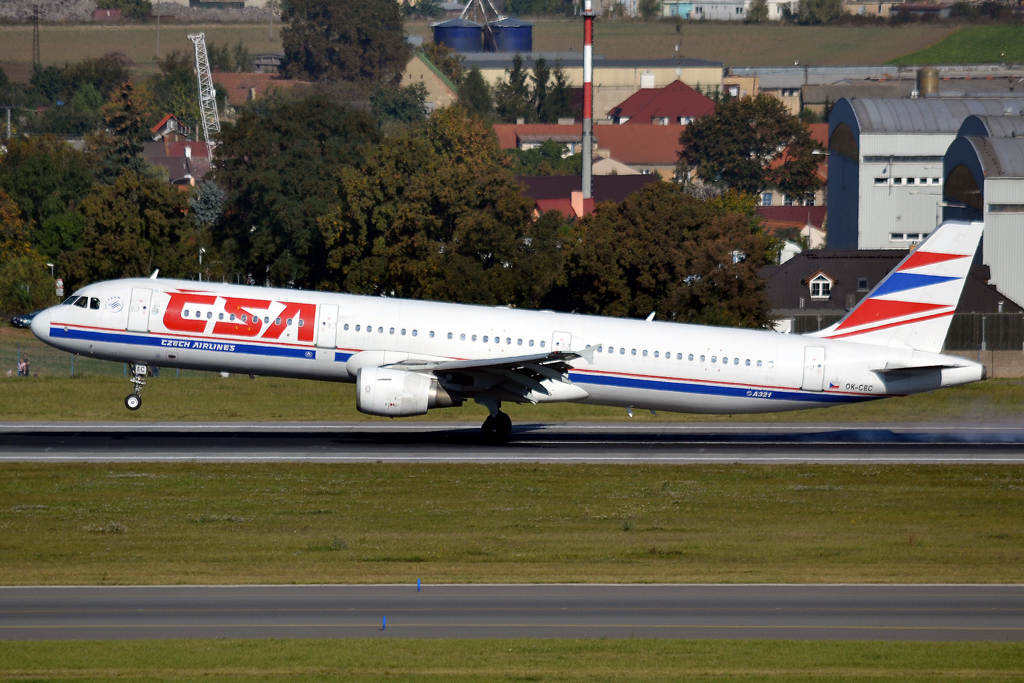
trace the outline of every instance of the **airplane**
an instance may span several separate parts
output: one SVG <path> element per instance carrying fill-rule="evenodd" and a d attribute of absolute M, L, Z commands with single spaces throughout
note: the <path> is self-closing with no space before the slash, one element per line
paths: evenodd
<path fill-rule="evenodd" d="M 503 441 L 513 427 L 501 404 L 572 402 L 627 408 L 709 414 L 742 414 L 797 410 L 902 396 L 986 379 L 983 365 L 940 352 L 983 231 L 982 222 L 945 221 L 835 325 L 807 335 L 619 318 L 158 278 L 133 278 L 91 284 L 33 318 L 31 330 L 43 342 L 73 354 L 130 364 L 134 391 L 125 398 L 126 408 L 138 411 L 150 366 L 356 383 L 358 410 L 369 415 L 395 417 L 414 416 L 473 400 L 489 410 L 481 431 L 488 440 Z"/>

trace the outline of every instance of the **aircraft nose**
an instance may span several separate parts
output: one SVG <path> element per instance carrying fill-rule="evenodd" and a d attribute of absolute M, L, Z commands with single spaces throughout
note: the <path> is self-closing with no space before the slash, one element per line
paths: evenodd
<path fill-rule="evenodd" d="M 31 324 L 31 331 L 37 338 L 44 342 L 48 340 L 51 316 L 50 309 L 45 309 L 33 317 Z"/>

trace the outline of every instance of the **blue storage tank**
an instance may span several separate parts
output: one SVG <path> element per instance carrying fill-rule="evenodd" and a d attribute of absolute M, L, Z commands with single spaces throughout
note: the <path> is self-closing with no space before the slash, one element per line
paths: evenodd
<path fill-rule="evenodd" d="M 532 24 L 515 18 L 506 18 L 501 20 L 493 22 L 489 25 L 493 33 L 498 52 L 510 53 L 532 53 Z"/>
<path fill-rule="evenodd" d="M 433 37 L 436 44 L 442 44 L 458 52 L 467 53 L 481 53 L 483 41 L 483 30 L 481 25 L 461 18 L 456 18 L 433 25 Z"/>

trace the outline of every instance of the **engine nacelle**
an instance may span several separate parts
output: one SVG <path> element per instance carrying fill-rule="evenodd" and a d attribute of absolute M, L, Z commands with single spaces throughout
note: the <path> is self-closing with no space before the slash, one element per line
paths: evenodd
<path fill-rule="evenodd" d="M 438 382 L 436 378 L 428 375 L 380 367 L 363 367 L 358 370 L 357 381 L 357 409 L 362 413 L 379 416 L 396 417 L 422 415 L 430 409 L 458 406 L 462 405 L 462 397 L 449 394 Z"/>

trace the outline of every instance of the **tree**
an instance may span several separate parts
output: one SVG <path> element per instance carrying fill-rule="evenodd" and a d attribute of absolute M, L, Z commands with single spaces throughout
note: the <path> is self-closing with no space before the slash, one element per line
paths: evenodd
<path fill-rule="evenodd" d="M 543 272 L 545 267 L 537 264 L 536 259 L 551 257 L 546 250 L 545 233 L 533 232 L 529 201 L 522 197 L 520 188 L 502 162 L 501 150 L 485 123 L 467 117 L 463 109 L 454 106 L 433 115 L 422 137 L 388 138 L 368 150 L 362 167 L 343 169 L 338 203 L 320 221 L 338 288 L 359 293 L 487 304 L 522 303 L 524 298 L 539 298 L 536 290 L 520 281 L 523 274 Z M 555 275 L 548 269 L 533 286 L 550 280 Z M 549 222 L 541 228 L 550 232 Z"/>
<path fill-rule="evenodd" d="M 283 20 L 291 23 L 281 32 L 287 70 L 293 77 L 304 77 L 320 80 L 335 80 L 384 83 L 392 81 L 402 72 L 408 60 L 409 48 L 405 42 L 402 16 L 398 4 L 393 0 L 289 0 L 282 15 Z"/>
<path fill-rule="evenodd" d="M 550 139 L 545 141 L 538 147 L 527 150 L 512 149 L 506 150 L 506 154 L 511 158 L 513 173 L 517 176 L 535 176 L 578 175 L 582 174 L 582 157 L 579 153 L 564 157 L 565 145 Z"/>
<path fill-rule="evenodd" d="M 42 122 L 45 131 L 50 133 L 66 135 L 83 135 L 98 128 L 103 121 L 103 115 L 101 110 L 104 100 L 99 91 L 90 83 L 84 83 L 81 87 L 73 96 L 70 101 L 62 106 L 51 107 L 44 112 Z"/>
<path fill-rule="evenodd" d="M 125 82 L 129 80 L 128 68 L 132 63 L 123 53 L 111 52 L 99 58 L 89 58 L 65 68 L 62 74 L 62 80 L 65 86 L 64 97 L 70 98 L 85 85 L 90 85 L 97 90 L 103 100 L 107 99 Z"/>
<path fill-rule="evenodd" d="M 461 85 L 465 72 L 463 65 L 464 57 L 451 48 L 443 44 L 427 43 L 422 46 L 423 55 L 449 78 L 455 85 Z"/>
<path fill-rule="evenodd" d="M 514 123 L 520 118 L 531 121 L 534 114 L 532 103 L 533 98 L 527 81 L 528 73 L 523 67 L 523 57 L 518 53 L 513 56 L 512 68 L 508 72 L 508 80 L 500 82 L 494 87 L 494 103 L 498 116 L 503 122 Z"/>
<path fill-rule="evenodd" d="M 0 189 L 0 261 L 25 255 L 30 252 L 31 246 L 28 226 L 22 218 L 19 206 L 7 193 Z"/>
<path fill-rule="evenodd" d="M 548 84 L 551 75 L 551 71 L 543 57 L 540 57 L 535 60 L 534 65 L 530 79 L 533 83 L 532 92 L 530 97 L 533 110 L 532 120 L 547 122 L 549 121 L 545 118 L 548 113 Z"/>
<path fill-rule="evenodd" d="M 223 215 L 224 207 L 225 193 L 213 179 L 207 179 L 194 189 L 189 200 L 189 206 L 192 212 L 193 219 L 198 227 L 211 227 L 217 224 Z"/>
<path fill-rule="evenodd" d="M 559 62 L 551 71 L 552 82 L 546 95 L 545 108 L 539 114 L 541 121 L 552 123 L 557 122 L 560 117 L 575 117 L 579 112 L 573 108 L 573 91 L 567 74 Z"/>
<path fill-rule="evenodd" d="M 223 125 L 216 180 L 226 194 L 223 220 L 215 234 L 224 244 L 225 255 L 234 267 L 280 284 L 294 282 L 296 286 L 316 288 L 331 276 L 326 266 L 326 250 L 316 219 L 327 212 L 335 197 L 341 168 L 360 162 L 361 148 L 380 139 L 374 121 L 367 113 L 340 106 L 323 93 L 296 100 L 274 95 L 245 108 L 235 123 Z"/>
<path fill-rule="evenodd" d="M 574 240 L 566 240 L 566 284 L 557 294 L 559 308 L 612 316 L 644 317 L 656 310 L 658 318 L 676 321 L 763 327 L 770 307 L 757 271 L 766 262 L 767 242 L 750 217 L 754 204 L 733 194 L 709 201 L 697 200 L 672 183 L 655 183 L 632 195 L 618 205 L 606 204 L 576 224 Z"/>
<path fill-rule="evenodd" d="M 191 244 L 196 240 L 188 216 L 187 196 L 160 179 L 140 175 L 132 170 L 125 170 L 110 185 L 98 184 L 82 204 L 81 210 L 86 219 L 82 246 L 59 257 L 58 262 L 71 290 L 92 281 L 147 276 L 157 268 L 170 277 L 186 276 L 190 272 Z"/>
<path fill-rule="evenodd" d="M 459 87 L 458 96 L 460 105 L 464 107 L 470 115 L 489 119 L 494 113 L 494 106 L 490 88 L 484 79 L 479 68 L 474 66 L 464 77 Z"/>
<path fill-rule="evenodd" d="M 746 23 L 762 23 L 769 20 L 769 10 L 767 0 L 753 0 L 745 19 Z"/>
<path fill-rule="evenodd" d="M 377 85 L 372 90 L 370 100 L 375 117 L 381 122 L 394 122 L 407 124 L 423 122 L 426 118 L 427 110 L 425 101 L 427 96 L 426 86 L 420 81 L 407 86 L 398 87 Z"/>
<path fill-rule="evenodd" d="M 682 148 L 676 176 L 687 179 L 693 173 L 705 183 L 756 195 L 767 188 L 775 188 L 794 198 L 808 197 L 821 187 L 822 182 L 817 172 L 820 159 L 814 153 L 817 147 L 805 125 L 790 114 L 778 99 L 763 94 L 755 98 L 736 99 L 719 103 L 714 114 L 694 120 L 680 135 Z"/>
<path fill-rule="evenodd" d="M 640 0 L 638 8 L 640 15 L 646 20 L 651 20 L 660 17 L 662 13 L 662 7 L 661 0 Z"/>
<path fill-rule="evenodd" d="M 247 47 L 240 39 L 234 47 L 232 51 L 233 69 L 238 72 L 246 73 L 253 71 L 253 60 Z"/>
<path fill-rule="evenodd" d="M 133 169 L 140 173 L 147 165 L 142 156 L 144 134 L 148 128 L 147 119 L 150 115 L 142 104 L 142 97 L 137 97 L 134 86 L 130 80 L 121 86 L 120 90 L 103 108 L 107 132 L 97 138 L 97 152 L 102 160 L 104 173 L 111 179 L 125 169 Z"/>
<path fill-rule="evenodd" d="M 840 17 L 844 14 L 842 0 L 800 0 L 797 12 L 797 21 L 801 24 L 826 24 Z"/>
<path fill-rule="evenodd" d="M 54 303 L 53 282 L 43 261 L 31 246 L 28 226 L 22 218 L 20 208 L 6 193 L 0 190 L 0 314 L 23 313 Z"/>
<path fill-rule="evenodd" d="M 62 251 L 77 248 L 81 236 L 82 218 L 77 209 L 97 178 L 96 160 L 89 155 L 73 148 L 64 141 L 51 137 L 12 139 L 0 167 L 0 185 L 20 208 L 22 218 L 30 232 L 30 241 L 37 251 L 49 258 L 56 258 Z"/>
<path fill-rule="evenodd" d="M 49 66 L 44 68 L 36 70 L 31 77 L 30 82 L 36 92 L 37 92 L 49 102 L 55 102 L 64 90 L 65 86 L 63 75 L 63 70 L 54 66 Z"/>

